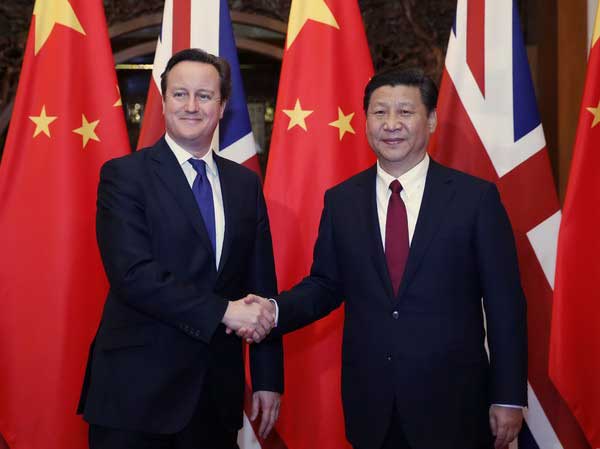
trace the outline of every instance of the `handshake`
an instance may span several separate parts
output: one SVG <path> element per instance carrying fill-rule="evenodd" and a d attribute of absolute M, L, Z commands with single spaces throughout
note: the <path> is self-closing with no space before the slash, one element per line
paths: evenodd
<path fill-rule="evenodd" d="M 222 321 L 227 328 L 226 333 L 230 334 L 234 332 L 249 343 L 258 343 L 264 339 L 275 325 L 276 306 L 272 301 L 253 294 L 250 294 L 245 297 L 236 301 L 230 301 Z"/>

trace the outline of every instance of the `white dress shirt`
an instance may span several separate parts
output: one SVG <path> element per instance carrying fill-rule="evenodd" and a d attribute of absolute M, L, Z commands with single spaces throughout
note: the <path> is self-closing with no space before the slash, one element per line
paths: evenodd
<path fill-rule="evenodd" d="M 388 205 L 391 194 L 390 186 L 391 182 L 397 179 L 402 186 L 400 195 L 406 207 L 409 237 L 409 246 L 412 241 L 421 205 L 430 158 L 426 153 L 425 157 L 416 165 L 398 178 L 396 178 L 384 171 L 379 162 L 377 162 L 376 191 L 376 200 L 378 217 L 382 242 L 385 246 L 387 214 Z"/>
<path fill-rule="evenodd" d="M 206 174 L 212 190 L 215 216 L 215 238 L 216 250 L 215 259 L 216 267 L 218 268 L 223 246 L 225 222 L 224 208 L 218 170 L 213 156 L 213 152 L 211 148 L 201 159 L 206 163 Z M 191 158 L 198 159 L 181 147 L 167 134 L 165 134 L 165 139 L 168 145 L 174 154 L 182 169 L 191 188 L 196 177 L 197 173 L 188 160 Z"/>

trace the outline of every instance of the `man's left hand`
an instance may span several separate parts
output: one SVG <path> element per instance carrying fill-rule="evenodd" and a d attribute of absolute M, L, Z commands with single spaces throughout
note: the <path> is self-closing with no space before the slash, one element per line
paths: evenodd
<path fill-rule="evenodd" d="M 523 417 L 523 412 L 522 408 L 515 408 L 496 405 L 491 405 L 489 413 L 490 425 L 492 433 L 495 437 L 494 449 L 501 449 L 509 445 L 517 436 L 521 428 Z"/>
<path fill-rule="evenodd" d="M 261 419 L 259 430 L 259 436 L 262 438 L 266 438 L 272 429 L 279 416 L 280 402 L 280 393 L 269 391 L 257 391 L 253 393 L 252 406 L 252 413 L 250 419 L 252 422 L 257 418 L 260 411 Z"/>

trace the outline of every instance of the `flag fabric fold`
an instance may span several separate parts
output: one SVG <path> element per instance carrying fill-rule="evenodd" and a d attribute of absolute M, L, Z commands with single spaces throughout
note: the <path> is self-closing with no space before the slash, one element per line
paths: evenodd
<path fill-rule="evenodd" d="M 265 184 L 265 192 L 271 224 L 279 289 L 284 290 L 290 288 L 309 272 L 325 190 L 373 164 L 375 159 L 367 143 L 365 135 L 365 118 L 362 109 L 363 89 L 373 73 L 372 64 L 359 8 L 356 0 L 292 0 L 291 6 Z M 341 335 L 343 311 L 339 310 L 324 319 L 285 337 L 285 394 L 277 427 L 279 434 L 289 449 L 316 447 L 322 449 L 337 449 L 349 447 L 345 437 L 340 391 Z"/>
<path fill-rule="evenodd" d="M 558 229 L 561 215 L 552 175 L 542 126 L 538 111 L 516 5 L 514 1 L 474 0 L 458 0 L 456 19 L 451 31 L 438 102 L 438 128 L 431 142 L 430 154 L 439 162 L 496 183 L 511 221 L 516 241 L 522 283 L 528 306 L 528 350 L 529 361 L 528 408 L 525 414 L 525 423 L 516 445 L 521 449 L 539 449 L 554 448 L 583 449 L 588 447 L 576 422 L 556 391 L 548 375 L 549 340 Z"/>
<path fill-rule="evenodd" d="M 600 179 L 596 170 L 600 163 L 600 60 L 600 8 L 597 13 L 590 50 L 586 79 L 574 149 L 559 235 L 552 322 L 550 359 L 549 366 L 551 378 L 579 422 L 592 448 L 600 447 L 600 383 L 597 378 L 600 371 L 600 339 L 597 331 L 600 320 L 600 294 L 595 283 L 600 277 L 600 264 L 595 261 L 600 251 L 600 240 L 597 234 L 600 227 Z"/>
<path fill-rule="evenodd" d="M 83 420 L 75 414 L 89 346 L 95 332 L 107 290 L 107 284 L 95 239 L 96 192 L 100 167 L 108 159 L 127 154 L 130 150 L 103 7 L 102 0 L 58 0 L 51 2 L 36 0 L 18 87 L 0 171 L 0 340 L 0 431 L 11 449 L 45 448 L 50 449 L 87 447 L 87 428 Z"/>

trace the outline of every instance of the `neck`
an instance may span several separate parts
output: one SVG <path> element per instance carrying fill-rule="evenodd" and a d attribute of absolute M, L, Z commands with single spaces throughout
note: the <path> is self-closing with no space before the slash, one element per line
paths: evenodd
<path fill-rule="evenodd" d="M 194 157 L 199 159 L 205 156 L 211 148 L 211 141 L 201 143 L 188 141 L 174 138 L 167 132 L 167 136 L 176 144 L 188 153 Z"/>
<path fill-rule="evenodd" d="M 395 178 L 398 178 L 413 168 L 421 162 L 425 157 L 426 153 L 424 152 L 419 158 L 413 161 L 404 161 L 395 163 L 393 162 L 387 161 L 381 158 L 379 159 L 379 163 L 382 169 L 387 173 Z"/>
<path fill-rule="evenodd" d="M 206 147 L 201 149 L 195 148 L 191 148 L 186 146 L 182 146 L 182 147 L 185 151 L 189 153 L 195 158 L 199 159 L 203 157 L 210 151 L 210 147 Z"/>

